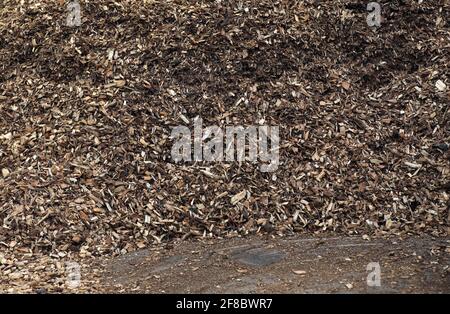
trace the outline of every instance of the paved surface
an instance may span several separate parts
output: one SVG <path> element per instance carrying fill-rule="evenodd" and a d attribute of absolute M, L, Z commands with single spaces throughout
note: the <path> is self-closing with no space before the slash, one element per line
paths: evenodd
<path fill-rule="evenodd" d="M 427 237 L 400 239 L 383 239 L 365 240 L 361 238 L 307 238 L 297 237 L 284 239 L 254 238 L 217 240 L 206 243 L 198 242 L 183 242 L 170 249 L 139 251 L 108 262 L 102 284 L 108 290 L 115 292 L 180 293 L 415 293 L 419 292 L 432 293 L 450 293 L 450 238 L 435 239 Z M 378 263 L 380 267 L 380 286 L 368 286 L 367 279 L 374 268 L 367 269 L 368 263 Z"/>

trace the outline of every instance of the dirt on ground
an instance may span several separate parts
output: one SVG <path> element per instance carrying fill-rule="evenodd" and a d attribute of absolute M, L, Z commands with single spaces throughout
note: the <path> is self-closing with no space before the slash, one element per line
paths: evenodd
<path fill-rule="evenodd" d="M 285 239 L 277 239 L 266 237 L 251 237 L 202 243 L 193 241 L 179 244 L 171 249 L 157 250 L 144 250 L 129 254 L 105 263 L 101 286 L 104 291 L 114 292 L 157 293 L 450 293 L 450 240 L 433 238 L 383 239 L 366 240 L 361 238 L 341 237 L 323 238 L 293 237 Z M 375 272 L 379 270 L 379 283 L 375 281 Z"/>

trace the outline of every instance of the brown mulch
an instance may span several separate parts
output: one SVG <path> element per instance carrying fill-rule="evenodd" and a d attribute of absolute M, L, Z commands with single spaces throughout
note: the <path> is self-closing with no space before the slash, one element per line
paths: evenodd
<path fill-rule="evenodd" d="M 54 291 L 64 288 L 63 261 L 119 255 L 152 245 L 188 238 L 231 237 L 252 234 L 288 235 L 293 233 L 359 235 L 365 237 L 422 234 L 448 237 L 450 194 L 450 68 L 450 4 L 446 1 L 381 1 L 383 21 L 379 29 L 367 27 L 365 3 L 357 1 L 279 1 L 270 0 L 220 1 L 142 1 L 81 1 L 82 26 L 66 27 L 66 6 L 57 1 L 2 0 L 0 8 L 0 290 L 23 288 L 26 292 L 47 281 Z M 171 158 L 171 127 L 191 124 L 196 116 L 203 117 L 203 125 L 257 125 L 261 123 L 280 127 L 280 165 L 275 173 L 260 173 L 258 163 L 174 163 Z M 235 205 L 230 198 L 244 191 L 245 197 Z"/>

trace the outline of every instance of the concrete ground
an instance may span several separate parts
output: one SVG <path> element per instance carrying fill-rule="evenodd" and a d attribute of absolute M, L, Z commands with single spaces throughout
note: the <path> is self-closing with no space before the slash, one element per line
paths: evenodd
<path fill-rule="evenodd" d="M 168 249 L 149 249 L 133 253 L 108 261 L 103 267 L 105 271 L 101 283 L 104 289 L 111 292 L 164 293 L 450 293 L 450 238 L 417 237 L 402 239 L 378 239 L 366 240 L 361 238 L 347 237 L 317 238 L 295 237 L 282 239 L 272 238 L 251 237 L 219 240 L 212 240 L 208 242 L 184 241 Z M 379 276 L 375 273 L 379 264 Z M 375 281 L 378 277 L 380 285 Z"/>

